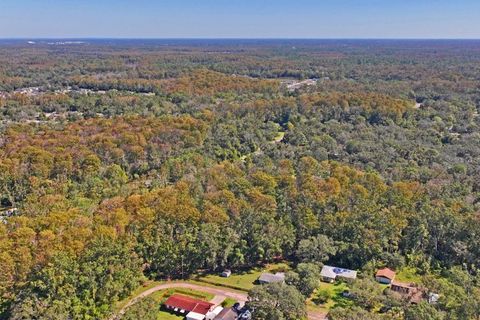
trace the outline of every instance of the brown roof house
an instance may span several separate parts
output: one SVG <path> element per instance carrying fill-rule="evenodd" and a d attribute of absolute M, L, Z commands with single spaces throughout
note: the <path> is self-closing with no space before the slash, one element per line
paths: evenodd
<path fill-rule="evenodd" d="M 397 292 L 406 297 L 407 297 L 411 304 L 418 304 L 423 298 L 423 291 L 419 287 L 414 284 L 405 283 L 394 281 L 392 281 L 390 288 L 392 291 Z"/>
<path fill-rule="evenodd" d="M 378 270 L 375 276 L 376 281 L 383 284 L 391 284 L 394 280 L 396 275 L 394 271 L 388 268 L 385 268 Z"/>

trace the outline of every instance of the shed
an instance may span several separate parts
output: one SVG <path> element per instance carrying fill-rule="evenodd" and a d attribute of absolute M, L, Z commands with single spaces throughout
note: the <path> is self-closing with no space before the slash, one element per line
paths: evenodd
<path fill-rule="evenodd" d="M 226 278 L 230 277 L 232 273 L 231 270 L 225 270 L 221 273 L 221 277 L 226 277 Z"/>
<path fill-rule="evenodd" d="M 385 268 L 378 270 L 375 276 L 376 280 L 377 281 L 384 284 L 391 284 L 395 278 L 395 274 L 396 275 L 394 271 L 388 268 Z"/>

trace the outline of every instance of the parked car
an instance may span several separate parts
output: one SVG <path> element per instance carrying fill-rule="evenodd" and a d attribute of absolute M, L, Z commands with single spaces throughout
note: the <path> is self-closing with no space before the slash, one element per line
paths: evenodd
<path fill-rule="evenodd" d="M 241 303 L 237 302 L 233 304 L 232 308 L 237 311 L 240 311 L 241 307 L 240 308 L 240 304 Z"/>
<path fill-rule="evenodd" d="M 342 296 L 346 298 L 351 298 L 352 296 L 352 295 L 348 290 L 344 290 L 342 293 Z"/>
<path fill-rule="evenodd" d="M 246 320 L 250 320 L 252 317 L 252 315 L 250 311 L 248 310 L 247 310 L 241 314 L 239 318 L 239 319 Z"/>

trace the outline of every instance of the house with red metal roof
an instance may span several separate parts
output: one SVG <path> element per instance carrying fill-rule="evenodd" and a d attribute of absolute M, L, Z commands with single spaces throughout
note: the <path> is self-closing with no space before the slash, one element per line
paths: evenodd
<path fill-rule="evenodd" d="M 392 270 L 388 268 L 384 268 L 379 270 L 378 270 L 375 276 L 376 280 L 377 281 L 384 284 L 391 284 L 395 278 L 396 273 Z"/>
<path fill-rule="evenodd" d="M 210 312 L 214 304 L 200 300 L 178 294 L 174 294 L 167 299 L 164 304 L 165 308 L 170 311 L 176 313 L 180 314 L 185 315 L 187 320 L 203 320 L 208 312 Z"/>

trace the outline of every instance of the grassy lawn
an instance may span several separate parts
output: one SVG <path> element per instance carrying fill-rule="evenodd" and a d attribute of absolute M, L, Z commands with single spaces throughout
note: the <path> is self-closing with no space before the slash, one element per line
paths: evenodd
<path fill-rule="evenodd" d="M 409 283 L 413 282 L 414 283 L 420 283 L 421 281 L 421 276 L 416 273 L 416 269 L 412 267 L 404 267 L 396 273 L 395 281 L 396 280 L 397 281 Z"/>
<path fill-rule="evenodd" d="M 150 295 L 154 300 L 160 303 L 162 303 L 165 299 L 174 294 L 178 294 L 191 297 L 197 299 L 207 301 L 209 301 L 214 298 L 214 295 L 212 294 L 187 288 L 171 288 L 173 289 L 168 289 L 155 292 Z"/>
<path fill-rule="evenodd" d="M 347 306 L 352 305 L 353 302 L 349 299 L 342 296 L 342 292 L 349 289 L 348 288 L 347 284 L 343 282 L 337 282 L 332 284 L 323 282 L 322 281 L 320 286 L 312 295 L 307 301 L 307 308 L 310 310 L 320 310 L 326 312 L 335 306 L 343 307 Z M 330 298 L 324 303 L 319 303 L 316 299 L 320 292 L 324 292 L 327 291 Z"/>
<path fill-rule="evenodd" d="M 196 280 L 189 280 L 185 282 L 198 285 L 205 287 L 216 288 L 222 287 L 222 286 L 221 284 L 217 284 L 205 282 L 206 281 Z M 228 287 L 223 286 L 225 288 L 232 292 L 245 293 L 245 291 L 244 289 L 240 289 Z"/>
<path fill-rule="evenodd" d="M 226 298 L 222 303 L 222 307 L 227 308 L 232 307 L 237 301 L 234 299 L 230 298 Z"/>
<path fill-rule="evenodd" d="M 270 273 L 282 272 L 290 270 L 290 267 L 285 263 L 279 263 L 277 264 L 270 264 L 263 268 L 256 268 L 248 271 L 242 272 L 233 272 L 231 276 L 227 278 L 221 277 L 218 275 L 214 275 L 198 276 L 195 280 L 212 284 L 220 286 L 224 286 L 240 290 L 247 291 L 253 288 L 255 284 L 254 283 L 263 272 L 272 272 Z"/>
<path fill-rule="evenodd" d="M 183 317 L 168 313 L 168 312 L 163 311 L 159 311 L 157 318 L 159 320 L 182 320 L 183 318 Z"/>

